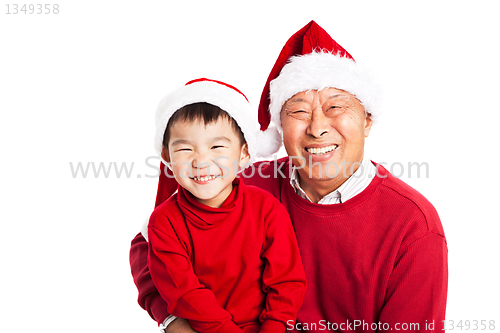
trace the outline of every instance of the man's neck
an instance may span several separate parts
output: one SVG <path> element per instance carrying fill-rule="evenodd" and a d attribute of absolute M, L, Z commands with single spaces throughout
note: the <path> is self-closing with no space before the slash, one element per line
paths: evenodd
<path fill-rule="evenodd" d="M 331 178 L 321 178 L 317 179 L 309 178 L 307 174 L 301 174 L 301 170 L 297 170 L 297 175 L 299 184 L 302 189 L 313 203 L 317 203 L 324 197 L 340 188 L 352 175 L 352 174 L 346 177 L 343 173 L 339 173 L 337 177 Z M 362 162 L 359 162 L 355 168 L 353 168 L 353 174 L 357 171 Z"/>
<path fill-rule="evenodd" d="M 318 203 L 323 197 L 331 193 L 339 188 L 348 178 L 345 178 L 341 175 L 338 177 L 331 179 L 312 179 L 307 177 L 307 174 L 305 177 L 298 172 L 298 179 L 300 186 L 307 195 L 310 200 L 314 203 Z"/>

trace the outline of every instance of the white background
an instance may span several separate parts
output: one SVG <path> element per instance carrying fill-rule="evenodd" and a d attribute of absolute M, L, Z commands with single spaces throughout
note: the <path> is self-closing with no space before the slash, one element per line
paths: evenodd
<path fill-rule="evenodd" d="M 137 293 L 129 270 L 128 255 L 130 242 L 154 207 L 157 179 L 144 177 L 157 173 L 144 162 L 153 152 L 154 111 L 162 95 L 196 77 L 207 77 L 228 82 L 244 91 L 254 106 L 258 106 L 261 90 L 285 41 L 313 18 L 358 61 L 374 69 L 385 88 L 385 116 L 372 131 L 367 143 L 368 157 L 378 162 L 394 163 L 425 162 L 429 164 L 429 177 L 401 177 L 427 197 L 438 209 L 449 245 L 449 289 L 447 318 L 451 320 L 496 320 L 496 331 L 500 330 L 499 251 L 499 208 L 498 149 L 500 56 L 498 6 L 496 1 L 261 1 L 103 1 L 59 1 L 58 15 L 6 14 L 7 6 L 22 1 L 0 2 L 0 135 L 1 153 L 0 332 L 156 332 L 156 325 L 136 303 Z M 69 163 L 135 163 L 131 176 L 73 177 Z"/>

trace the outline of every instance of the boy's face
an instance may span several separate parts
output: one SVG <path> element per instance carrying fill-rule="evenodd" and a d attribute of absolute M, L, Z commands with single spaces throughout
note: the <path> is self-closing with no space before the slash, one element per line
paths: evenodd
<path fill-rule="evenodd" d="M 178 183 L 192 194 L 199 202 L 212 207 L 220 207 L 232 190 L 232 182 L 236 176 L 239 169 L 250 160 L 246 143 L 242 147 L 238 136 L 227 119 L 219 118 L 217 121 L 206 125 L 202 122 L 197 121 L 178 121 L 170 128 L 170 138 L 167 149 L 163 148 L 162 157 L 169 163 Z"/>

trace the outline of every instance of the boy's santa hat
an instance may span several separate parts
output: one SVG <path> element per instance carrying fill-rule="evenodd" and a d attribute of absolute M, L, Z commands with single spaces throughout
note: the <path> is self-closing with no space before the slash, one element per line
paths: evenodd
<path fill-rule="evenodd" d="M 223 82 L 204 78 L 200 78 L 189 82 L 184 86 L 175 90 L 164 97 L 157 108 L 156 119 L 155 149 L 160 156 L 162 151 L 164 134 L 169 120 L 176 111 L 185 106 L 196 103 L 205 102 L 218 107 L 227 112 L 236 122 L 242 131 L 247 143 L 251 162 L 258 157 L 267 157 L 266 152 L 259 149 L 259 147 L 265 146 L 264 142 L 275 141 L 274 145 L 279 144 L 281 137 L 267 133 L 268 137 L 258 128 L 256 115 L 244 94 L 236 88 Z"/>
<path fill-rule="evenodd" d="M 258 113 L 259 122 L 263 131 L 267 132 L 282 131 L 280 115 L 283 104 L 295 94 L 303 91 L 318 90 L 331 87 L 346 91 L 355 96 L 364 107 L 366 112 L 370 113 L 372 120 L 376 123 L 381 113 L 380 102 L 380 88 L 368 70 L 357 63 L 349 53 L 331 38 L 329 34 L 315 22 L 311 21 L 291 37 L 284 46 L 268 78 L 262 93 Z M 276 146 L 268 146 L 267 151 L 269 155 L 277 152 L 282 143 L 281 139 Z M 275 127 L 269 127 L 272 122 Z"/>
<path fill-rule="evenodd" d="M 258 120 L 260 124 L 260 129 L 257 136 L 261 138 L 258 144 L 260 155 L 269 156 L 277 152 L 282 144 L 280 114 L 282 105 L 295 94 L 299 92 L 330 87 L 345 90 L 357 97 L 364 107 L 366 111 L 370 113 L 373 121 L 377 121 L 381 113 L 379 102 L 380 97 L 379 88 L 366 69 L 357 64 L 349 53 L 333 40 L 330 35 L 315 22 L 311 21 L 296 33 L 287 41 L 270 73 L 262 93 L 258 111 Z M 177 189 L 177 183 L 173 177 L 172 172 L 161 163 L 160 168 L 160 176 L 155 207 L 166 200 Z M 271 139 L 264 139 L 266 136 Z M 241 122 L 237 120 L 241 127 Z"/>

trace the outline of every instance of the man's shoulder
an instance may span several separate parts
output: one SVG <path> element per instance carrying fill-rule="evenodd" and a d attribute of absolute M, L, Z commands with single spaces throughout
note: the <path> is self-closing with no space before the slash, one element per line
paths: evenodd
<path fill-rule="evenodd" d="M 265 160 L 256 162 L 251 165 L 244 173 L 249 178 L 259 177 L 267 179 L 268 176 L 279 178 L 286 178 L 289 176 L 288 171 L 290 165 L 288 156 L 277 159 L 276 157 L 272 160 Z"/>
<path fill-rule="evenodd" d="M 290 165 L 288 156 L 283 158 L 256 162 L 242 172 L 240 175 L 246 185 L 253 185 L 269 192 L 277 198 L 281 187 L 281 184 L 289 178 Z"/>
<path fill-rule="evenodd" d="M 429 231 L 444 235 L 443 229 L 440 220 L 438 213 L 432 203 L 428 200 L 418 191 L 400 179 L 395 177 L 381 165 L 377 165 L 379 171 L 376 175 L 384 178 L 381 185 L 383 190 L 385 193 L 384 197 L 400 209 L 403 207 L 407 210 L 413 210 L 424 218 Z"/>

